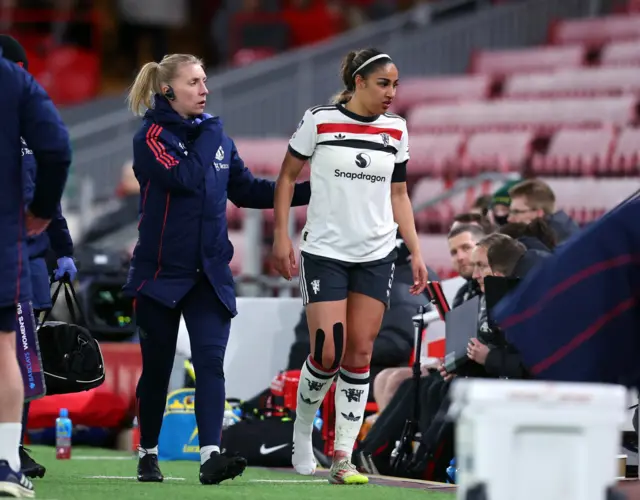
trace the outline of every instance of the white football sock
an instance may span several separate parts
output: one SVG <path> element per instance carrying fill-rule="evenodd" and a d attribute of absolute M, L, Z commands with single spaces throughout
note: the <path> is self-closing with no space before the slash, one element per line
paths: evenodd
<path fill-rule="evenodd" d="M 337 371 L 328 371 L 320 366 L 309 356 L 302 368 L 299 380 L 296 413 L 296 418 L 294 424 L 293 449 L 292 463 L 295 469 L 299 474 L 310 475 L 315 472 L 316 464 L 313 453 L 312 442 L 313 423 L 317 412 L 332 384 Z"/>
<path fill-rule="evenodd" d="M 21 464 L 19 456 L 19 449 L 22 430 L 22 423 L 0 423 L 0 460 L 6 460 L 13 471 L 19 472 L 21 468 Z"/>
<path fill-rule="evenodd" d="M 139 458 L 142 458 L 147 455 L 158 455 L 158 446 L 155 447 L 147 449 L 140 447 L 138 448 Z"/>
<path fill-rule="evenodd" d="M 210 458 L 211 454 L 216 453 L 220 454 L 220 450 L 219 446 L 212 445 L 208 445 L 200 448 L 201 462 L 201 464 L 203 464 Z"/>
<path fill-rule="evenodd" d="M 362 425 L 369 392 L 370 373 L 368 366 L 363 368 L 349 368 L 341 367 L 336 387 L 335 401 L 336 417 L 334 450 L 346 453 L 350 457 Z"/>

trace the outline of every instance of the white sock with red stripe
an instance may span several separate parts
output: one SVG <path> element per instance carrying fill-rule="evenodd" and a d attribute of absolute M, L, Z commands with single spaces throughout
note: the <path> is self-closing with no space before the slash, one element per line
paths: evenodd
<path fill-rule="evenodd" d="M 296 417 L 294 424 L 293 449 L 292 463 L 295 469 L 299 474 L 310 475 L 314 473 L 316 468 L 316 463 L 313 455 L 312 442 L 313 423 L 317 412 L 332 384 L 337 370 L 331 371 L 325 369 L 309 355 L 302 368 L 298 386 Z"/>
<path fill-rule="evenodd" d="M 342 366 L 339 373 L 339 377 L 336 385 L 335 400 L 336 416 L 334 449 L 344 453 L 350 458 L 363 422 L 369 391 L 370 374 L 368 366 L 359 368 Z"/>

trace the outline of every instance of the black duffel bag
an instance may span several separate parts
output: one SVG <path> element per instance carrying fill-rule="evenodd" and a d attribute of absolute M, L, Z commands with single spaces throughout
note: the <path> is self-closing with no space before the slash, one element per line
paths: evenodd
<path fill-rule="evenodd" d="M 86 391 L 101 385 L 105 379 L 104 359 L 99 345 L 87 329 L 77 324 L 76 308 L 81 320 L 82 312 L 73 286 L 68 280 L 61 280 L 52 297 L 52 302 L 54 306 L 62 288 L 64 288 L 65 301 L 71 315 L 72 323 L 68 323 L 57 321 L 47 321 L 52 311 L 47 311 L 38 329 L 38 338 L 42 361 L 46 387 L 46 395 L 66 394 Z"/>

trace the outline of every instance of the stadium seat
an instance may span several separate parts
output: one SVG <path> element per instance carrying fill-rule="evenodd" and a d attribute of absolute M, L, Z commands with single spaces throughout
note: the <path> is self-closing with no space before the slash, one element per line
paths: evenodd
<path fill-rule="evenodd" d="M 632 40 L 640 38 L 640 15 L 614 15 L 614 16 L 564 20 L 557 22 L 551 29 L 551 40 L 555 45 L 578 44 L 597 46 L 612 41 Z"/>
<path fill-rule="evenodd" d="M 574 68 L 582 66 L 586 52 L 583 46 L 575 45 L 576 46 L 553 47 L 541 47 L 491 51 L 479 51 L 472 56 L 471 69 L 473 73 L 496 75 L 505 75 L 528 72 L 553 70 L 559 68 Z"/>
<path fill-rule="evenodd" d="M 242 224 L 243 214 L 243 209 L 239 208 L 230 201 L 228 199 L 226 210 L 226 214 L 228 225 L 230 229 L 237 229 L 241 228 Z"/>
<path fill-rule="evenodd" d="M 606 66 L 635 66 L 640 65 L 640 39 L 627 42 L 613 42 L 606 45 L 602 50 L 600 58 L 601 65 Z"/>
<path fill-rule="evenodd" d="M 438 177 L 450 171 L 450 167 L 457 164 L 466 138 L 464 134 L 460 133 L 450 133 L 451 134 L 428 135 L 430 134 L 418 135 L 412 135 L 410 138 L 410 149 L 411 159 L 408 169 L 409 176 L 431 176 Z"/>
<path fill-rule="evenodd" d="M 637 183 L 630 182 L 626 179 L 564 178 L 542 178 L 553 190 L 557 197 L 556 208 L 564 210 L 578 223 L 583 224 L 591 222 L 613 208 L 632 194 L 638 189 Z"/>
<path fill-rule="evenodd" d="M 611 95 L 627 93 L 638 93 L 640 89 L 640 67 L 623 67 L 619 68 L 603 67 L 592 67 L 537 74 L 521 74 L 512 76 L 504 83 L 503 96 L 511 98 L 542 97 L 546 98 L 590 95 L 594 96 Z"/>
<path fill-rule="evenodd" d="M 447 231 L 448 227 L 454 215 L 453 209 L 448 202 L 442 202 L 415 214 L 416 224 L 420 231 L 442 233 Z M 445 192 L 446 188 L 444 182 L 439 179 L 434 179 L 424 178 L 416 183 L 411 192 L 411 196 L 412 206 L 415 208 Z"/>
<path fill-rule="evenodd" d="M 610 173 L 621 175 L 637 176 L 640 175 L 640 129 L 636 128 L 627 128 L 622 130 L 619 137 L 612 155 L 610 165 Z"/>
<path fill-rule="evenodd" d="M 632 95 L 619 97 L 558 99 L 554 100 L 504 100 L 489 102 L 467 103 L 463 105 L 439 105 L 435 106 L 425 105 L 415 107 L 408 113 L 407 121 L 412 132 L 439 132 L 487 130 L 531 129 L 549 131 L 564 127 L 598 127 L 604 125 L 626 125 L 635 119 L 636 98 Z"/>
<path fill-rule="evenodd" d="M 473 134 L 469 139 L 464 153 L 461 160 L 461 172 L 463 176 L 476 175 L 482 172 L 499 172 L 520 171 L 531 154 L 531 148 L 535 133 L 528 131 L 517 131 L 515 132 L 490 132 Z"/>
<path fill-rule="evenodd" d="M 421 78 L 413 78 L 402 81 L 393 104 L 394 112 L 404 113 L 410 106 L 428 102 L 439 102 L 473 100 L 482 100 L 489 96 L 493 82 L 489 75 L 470 75 L 468 76 L 452 76 Z"/>
<path fill-rule="evenodd" d="M 614 131 L 611 127 L 592 130 L 560 130 L 552 137 L 548 151 L 545 155 L 535 155 L 532 162 L 533 172 L 537 175 L 593 175 L 606 169 L 609 163 L 614 136 Z"/>
<path fill-rule="evenodd" d="M 244 254 L 245 232 L 241 230 L 236 231 L 228 231 L 229 240 L 232 244 L 234 248 L 234 254 L 230 264 L 231 269 L 234 276 L 242 274 Z"/>
<path fill-rule="evenodd" d="M 419 234 L 420 246 L 425 263 L 436 271 L 439 275 L 441 279 L 445 279 L 455 275 L 452 266 L 450 254 L 446 235 L 433 235 Z"/>
<path fill-rule="evenodd" d="M 288 147 L 288 139 L 284 138 L 250 139 L 246 138 L 235 139 L 236 147 L 240 156 L 243 160 L 245 164 L 254 174 L 274 178 L 278 175 L 286 152 Z"/>
<path fill-rule="evenodd" d="M 306 222 L 307 206 L 299 206 L 291 208 L 291 214 L 294 218 L 295 222 L 295 227 L 296 231 L 300 231 Z M 261 210 L 264 220 L 265 224 L 265 228 L 268 232 L 272 232 L 274 227 L 275 219 L 275 213 L 273 209 L 267 209 L 265 210 Z"/>

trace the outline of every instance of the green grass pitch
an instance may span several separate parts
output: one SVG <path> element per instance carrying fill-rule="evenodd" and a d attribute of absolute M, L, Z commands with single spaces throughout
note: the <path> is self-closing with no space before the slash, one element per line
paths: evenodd
<path fill-rule="evenodd" d="M 35 446 L 31 450 L 32 456 L 47 468 L 46 477 L 34 480 L 36 498 L 42 500 L 69 500 L 184 499 L 193 500 L 214 498 L 240 500 L 338 500 L 342 499 L 355 500 L 418 500 L 454 500 L 455 495 L 448 492 L 432 492 L 424 490 L 370 484 L 362 486 L 342 486 L 330 485 L 324 478 L 299 476 L 291 473 L 249 467 L 243 476 L 216 486 L 202 486 L 198 481 L 198 464 L 194 462 L 160 462 L 166 482 L 159 484 L 138 483 L 134 478 L 136 471 L 136 462 L 132 454 L 92 448 L 74 448 L 72 460 L 56 460 L 54 447 Z"/>

